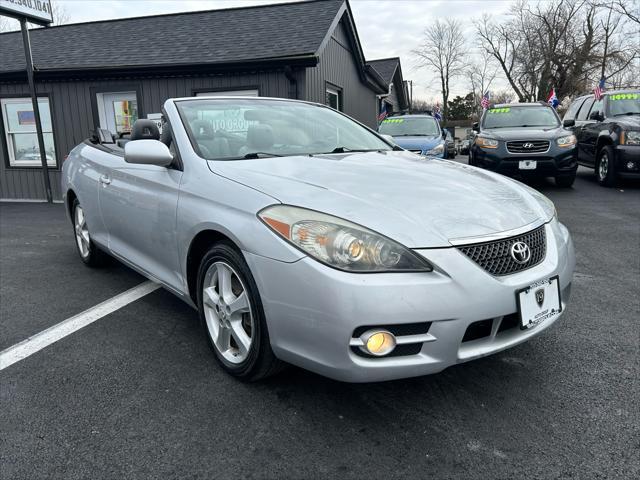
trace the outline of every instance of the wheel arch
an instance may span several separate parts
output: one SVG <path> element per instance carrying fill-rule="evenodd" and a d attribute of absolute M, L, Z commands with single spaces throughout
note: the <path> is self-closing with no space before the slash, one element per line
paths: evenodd
<path fill-rule="evenodd" d="M 596 147 L 596 156 L 599 156 L 599 154 L 603 147 L 607 146 L 608 145 L 613 145 L 613 141 L 611 137 L 607 134 L 603 135 L 600 135 L 597 140 Z"/>
<path fill-rule="evenodd" d="M 229 244 L 240 252 L 241 250 L 237 244 L 228 236 L 219 230 L 211 229 L 205 229 L 197 233 L 191 241 L 187 252 L 186 261 L 186 277 L 189 296 L 196 305 L 197 303 L 197 279 L 199 266 L 202 259 L 211 246 L 216 243 L 225 242 Z"/>
<path fill-rule="evenodd" d="M 78 198 L 76 194 L 73 189 L 72 190 L 71 188 L 67 190 L 65 202 L 65 207 L 67 211 L 69 217 L 73 222 L 73 212 L 72 210 L 74 201 Z"/>

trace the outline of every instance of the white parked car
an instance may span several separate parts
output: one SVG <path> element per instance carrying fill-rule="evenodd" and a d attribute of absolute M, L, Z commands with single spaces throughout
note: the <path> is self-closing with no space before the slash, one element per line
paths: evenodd
<path fill-rule="evenodd" d="M 164 105 L 165 123 L 161 139 L 153 121 L 138 120 L 125 147 L 88 140 L 74 149 L 63 166 L 62 187 L 82 261 L 97 266 L 105 251 L 156 282 L 197 308 L 216 357 L 227 373 L 250 380 L 270 375 L 286 362 L 344 381 L 375 381 L 435 373 L 452 365 L 506 349 L 538 335 L 561 318 L 569 298 L 575 259 L 569 231 L 558 221 L 553 204 L 540 193 L 506 177 L 464 165 L 415 155 L 391 144 L 376 133 L 344 115 L 322 105 L 282 99 L 229 97 L 169 99 Z"/>

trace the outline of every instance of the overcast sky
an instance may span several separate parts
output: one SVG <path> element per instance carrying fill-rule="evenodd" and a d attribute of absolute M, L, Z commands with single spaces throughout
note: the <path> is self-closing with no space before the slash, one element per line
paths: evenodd
<path fill-rule="evenodd" d="M 436 98 L 441 94 L 434 74 L 428 71 L 415 68 L 415 61 L 410 51 L 419 44 L 424 30 L 437 18 L 455 17 L 463 23 L 468 42 L 472 47 L 474 37 L 472 19 L 486 12 L 496 16 L 503 14 L 509 9 L 510 1 L 480 0 L 351 0 L 350 2 L 365 55 L 368 60 L 373 59 L 397 56 L 401 58 L 404 78 L 414 80 L 414 97 L 427 99 Z M 71 23 L 95 20 L 197 10 L 202 10 L 273 3 L 281 3 L 287 0 L 71 0 L 51 0 L 63 6 L 70 18 Z M 469 90 L 466 78 L 457 79 L 452 89 L 453 94 L 466 94 Z"/>

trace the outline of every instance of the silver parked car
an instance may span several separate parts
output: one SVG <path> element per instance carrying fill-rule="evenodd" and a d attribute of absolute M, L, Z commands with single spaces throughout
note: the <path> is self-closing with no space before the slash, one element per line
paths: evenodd
<path fill-rule="evenodd" d="M 251 380 L 269 376 L 286 362 L 344 381 L 377 381 L 435 373 L 451 365 L 501 351 L 538 335 L 561 317 L 569 298 L 575 258 L 569 231 L 558 221 L 553 204 L 540 193 L 506 177 L 465 165 L 418 156 L 389 143 L 377 133 L 323 105 L 280 99 L 227 97 L 168 99 L 162 112 L 166 121 L 160 135 L 154 122 L 138 119 L 124 148 L 92 138 L 73 150 L 63 167 L 62 187 L 82 261 L 97 266 L 107 253 L 159 283 L 197 309 L 219 364 L 230 374 Z"/>

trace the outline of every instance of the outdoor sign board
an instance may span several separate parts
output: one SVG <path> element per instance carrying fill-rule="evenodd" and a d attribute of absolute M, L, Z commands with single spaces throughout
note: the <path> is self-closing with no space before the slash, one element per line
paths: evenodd
<path fill-rule="evenodd" d="M 53 20 L 50 0 L 0 0 L 0 15 L 4 15 L 17 18 L 26 18 L 29 22 L 44 25 L 50 24 Z"/>

